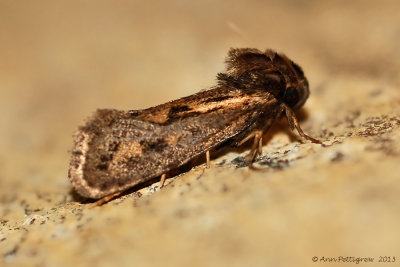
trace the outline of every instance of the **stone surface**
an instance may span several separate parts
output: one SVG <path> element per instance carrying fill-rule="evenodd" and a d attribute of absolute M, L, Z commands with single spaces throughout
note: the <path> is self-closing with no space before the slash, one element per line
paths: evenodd
<path fill-rule="evenodd" d="M 97 1 L 37 1 L 26 3 L 3 1 L 0 5 L 0 194 L 0 265 L 31 266 L 318 266 L 333 265 L 323 260 L 341 259 L 340 266 L 353 265 L 358 258 L 373 258 L 375 267 L 382 256 L 396 257 L 395 266 L 400 261 L 399 228 L 400 212 L 400 57 L 398 52 L 400 31 L 399 4 L 395 1 L 282 1 L 186 2 L 178 1 L 139 3 L 128 1 L 101 2 Z M 74 193 L 66 176 L 73 133 L 96 108 L 140 109 L 193 93 L 214 84 L 215 74 L 223 69 L 223 60 L 229 47 L 272 48 L 285 53 L 303 67 L 311 85 L 311 95 L 300 115 L 304 131 L 324 142 L 325 146 L 302 142 L 295 133 L 291 133 L 283 119 L 265 137 L 263 156 L 258 159 L 258 164 L 269 170 L 265 172 L 251 171 L 244 165 L 249 148 L 227 149 L 213 155 L 212 168 L 208 169 L 200 162 L 191 169 L 169 179 L 162 191 L 156 182 L 99 207 L 93 207 Z"/>

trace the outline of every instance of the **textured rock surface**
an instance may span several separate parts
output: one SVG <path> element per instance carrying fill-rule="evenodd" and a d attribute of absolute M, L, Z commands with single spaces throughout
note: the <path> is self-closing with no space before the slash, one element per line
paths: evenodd
<path fill-rule="evenodd" d="M 380 256 L 392 256 L 399 262 L 400 178 L 400 57 L 398 52 L 400 27 L 397 1 L 335 1 L 334 5 L 315 1 L 283 1 L 279 4 L 259 1 L 228 3 L 204 2 L 192 4 L 177 1 L 136 4 L 129 1 L 115 1 L 113 5 L 104 2 L 38 1 L 23 4 L 5 0 L 0 6 L 0 152 L 0 264 L 43 266 L 133 266 L 299 266 L 328 265 L 320 261 L 322 257 L 352 257 L 373 258 L 376 266 Z M 67 178 L 71 135 L 87 116 L 97 108 L 140 109 L 193 93 L 214 83 L 214 74 L 223 69 L 223 60 L 229 47 L 273 48 L 283 52 L 303 67 L 310 82 L 312 95 L 301 113 L 303 130 L 324 141 L 325 147 L 300 141 L 296 134 L 289 133 L 284 119 L 268 133 L 259 164 L 270 169 L 267 173 L 247 170 L 244 161 L 249 149 L 226 150 L 214 155 L 211 169 L 205 169 L 203 164 L 168 180 L 165 188 L 158 190 L 158 182 L 94 209 L 73 193 Z"/>

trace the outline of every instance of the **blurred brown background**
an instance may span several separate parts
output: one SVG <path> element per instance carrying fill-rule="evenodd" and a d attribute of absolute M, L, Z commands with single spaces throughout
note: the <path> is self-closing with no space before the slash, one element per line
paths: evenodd
<path fill-rule="evenodd" d="M 160 261 L 141 258 L 142 249 L 134 247 L 142 238 L 122 235 L 114 237 L 106 235 L 93 248 L 91 242 L 82 242 L 82 236 L 98 235 L 100 231 L 114 228 L 92 228 L 87 232 L 76 227 L 83 223 L 73 219 L 67 240 L 73 248 L 58 247 L 57 237 L 43 237 L 42 233 L 58 227 L 62 220 L 55 219 L 35 230 L 38 234 L 23 234 L 13 228 L 22 227 L 33 211 L 43 216 L 56 207 L 73 213 L 71 209 L 86 210 L 80 203 L 72 201 L 67 173 L 73 133 L 96 108 L 141 109 L 194 93 L 215 83 L 215 74 L 224 69 L 223 62 L 229 47 L 254 47 L 262 50 L 270 48 L 283 52 L 303 67 L 311 85 L 311 96 L 305 107 L 309 117 L 304 121 L 305 129 L 319 137 L 334 142 L 334 136 L 323 136 L 322 131 L 348 121 L 349 112 L 361 113 L 359 127 L 371 117 L 385 115 L 392 119 L 393 130 L 399 125 L 393 122 L 398 116 L 399 83 L 400 5 L 397 1 L 181 1 L 118 1 L 0 1 L 0 215 L 2 219 L 0 242 L 3 259 L 7 262 L 28 262 L 49 266 L 70 259 L 85 246 L 89 251 L 81 256 L 84 263 L 93 263 L 95 258 L 90 251 L 107 251 L 105 243 L 110 242 L 109 246 L 121 248 L 122 253 L 102 254 L 102 264 L 114 262 L 128 263 L 134 258 L 143 264 L 168 262 L 167 255 L 172 257 L 171 262 L 179 265 L 191 261 L 180 261 L 180 253 L 187 255 L 189 247 L 200 266 L 231 262 L 230 266 L 241 266 L 250 262 L 251 266 L 286 265 L 312 265 L 311 256 L 320 256 L 316 250 L 322 246 L 332 253 L 325 256 L 354 256 L 377 257 L 386 250 L 374 253 L 374 246 L 357 254 L 354 246 L 362 246 L 364 237 L 374 233 L 368 232 L 357 234 L 345 242 L 333 243 L 324 239 L 337 237 L 343 227 L 357 228 L 365 219 L 332 225 L 337 230 L 324 232 L 322 240 L 311 233 L 321 228 L 320 214 L 310 217 L 316 222 L 315 226 L 295 228 L 294 233 L 305 231 L 294 239 L 272 235 L 258 243 L 242 242 L 243 248 L 230 247 L 233 241 L 206 234 L 198 247 L 193 236 L 187 236 L 182 247 L 173 246 L 178 255 L 169 255 L 174 251 L 158 252 L 173 243 L 179 231 L 168 231 L 168 215 L 142 215 L 143 227 L 138 229 L 144 233 L 161 231 L 165 234 L 149 234 L 153 239 L 168 234 L 161 248 L 155 247 L 152 252 L 163 256 Z M 399 219 L 387 209 L 378 221 L 374 221 L 368 226 L 370 230 L 385 226 L 388 230 L 382 232 L 381 248 L 388 247 L 387 256 L 392 256 L 395 246 L 390 238 L 393 230 L 386 222 Z M 103 220 L 111 218 L 121 222 L 113 225 L 135 231 L 138 213 L 128 220 L 117 213 L 127 213 L 126 208 L 120 210 L 116 207 Z M 302 214 L 303 208 L 312 209 L 328 195 L 324 193 L 312 201 L 292 208 Z M 292 219 L 266 214 L 260 222 L 275 220 L 277 225 L 288 224 Z M 292 196 L 293 192 L 267 200 L 275 205 L 274 211 L 281 215 L 279 203 Z M 39 247 L 58 248 L 54 258 L 39 250 L 30 255 L 32 247 Z M 167 226 L 145 228 L 153 217 L 164 218 Z M 203 201 L 210 201 L 210 209 L 219 201 L 229 206 L 237 198 L 212 200 L 205 196 Z M 328 161 L 319 174 L 328 180 L 332 171 Z M 398 166 L 385 159 L 379 161 L 396 174 L 399 170 Z M 364 150 L 341 149 L 354 157 L 363 157 Z M 249 213 L 239 216 L 243 220 L 252 221 L 251 208 L 245 205 L 238 210 L 250 209 Z M 396 154 L 399 136 L 397 130 L 390 145 Z M 170 199 L 174 189 L 170 188 L 158 195 Z M 398 189 L 398 181 L 393 177 L 386 187 Z M 153 194 L 145 201 L 155 201 L 154 210 L 161 205 Z M 400 199 L 381 200 L 377 202 L 389 206 Z M 197 217 L 193 215 L 182 224 L 187 225 L 193 224 Z M 274 242 L 279 242 L 283 249 L 270 249 Z M 207 247 L 216 241 L 221 243 L 208 252 Z M 332 130 L 332 135 L 344 134 L 346 130 Z M 279 191 L 292 186 L 287 180 L 285 186 L 279 185 Z M 294 169 L 300 173 L 314 172 L 310 169 Z M 344 196 L 340 194 L 330 201 L 331 205 Z M 228 213 L 224 215 L 228 225 L 232 214 Z M 334 211 L 347 208 L 342 202 Z M 377 142 L 359 138 L 355 142 Z M 252 191 L 243 191 L 244 195 L 251 198 Z M 274 233 L 275 229 L 266 227 L 266 233 Z M 337 167 L 338 172 L 351 167 L 346 166 Z M 250 239 L 253 235 L 246 231 L 242 234 Z M 374 182 L 380 175 L 376 174 L 369 178 Z M 29 240 L 22 245 L 20 235 Z M 353 177 L 358 170 L 342 177 Z M 348 164 L 363 164 L 361 159 Z M 210 181 L 219 175 L 210 173 Z M 65 216 L 58 215 L 58 210 L 49 217 Z M 260 183 L 260 194 L 266 190 Z M 247 224 L 236 223 L 246 229 Z M 324 157 L 316 154 L 311 159 Z M 232 232 L 225 234 L 235 238 Z M 260 244 L 257 250 L 251 246 Z"/>

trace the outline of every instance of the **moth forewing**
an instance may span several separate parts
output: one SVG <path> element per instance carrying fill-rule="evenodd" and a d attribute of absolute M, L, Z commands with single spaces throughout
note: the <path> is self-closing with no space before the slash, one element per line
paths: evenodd
<path fill-rule="evenodd" d="M 70 176 L 73 183 L 85 181 L 87 186 L 78 185 L 80 194 L 92 198 L 97 198 L 129 188 L 139 183 L 150 180 L 182 165 L 195 157 L 208 151 L 231 138 L 250 129 L 260 117 L 260 109 L 273 102 L 272 96 L 262 98 L 257 95 L 246 95 L 241 91 L 232 89 L 238 94 L 230 93 L 231 98 L 195 105 L 192 96 L 162 105 L 152 109 L 144 110 L 138 115 L 132 115 L 132 112 L 121 112 L 107 125 L 96 125 L 100 120 L 99 115 L 103 116 L 107 111 L 103 110 L 95 115 L 79 133 L 90 137 L 77 142 L 75 148 L 90 147 L 90 150 L 81 151 L 88 156 L 78 158 L 83 160 L 77 167 L 71 166 Z M 158 111 L 165 110 L 175 110 L 174 115 L 170 114 L 169 119 L 160 122 L 160 115 L 154 116 L 154 109 Z M 201 100 L 205 99 L 202 94 L 209 94 L 210 92 L 195 95 Z M 183 108 L 182 103 L 191 103 L 190 107 Z M 92 129 L 103 129 L 99 132 Z M 242 106 L 245 100 L 246 105 Z M 73 160 L 75 165 L 77 160 Z"/>

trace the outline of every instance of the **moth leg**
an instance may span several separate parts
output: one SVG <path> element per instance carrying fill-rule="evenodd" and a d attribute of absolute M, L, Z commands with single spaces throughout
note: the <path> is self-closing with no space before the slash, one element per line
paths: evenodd
<path fill-rule="evenodd" d="M 210 160 L 210 151 L 208 151 L 210 150 L 206 151 L 206 168 L 210 168 L 211 165 Z"/>
<path fill-rule="evenodd" d="M 253 166 L 253 162 L 256 156 L 262 154 L 262 139 L 263 131 L 261 130 L 257 130 L 252 132 L 238 143 L 238 146 L 242 145 L 244 143 L 250 139 L 253 138 L 253 144 L 250 152 L 248 157 L 249 167 L 251 169 L 257 169 L 257 168 Z"/>
<path fill-rule="evenodd" d="M 121 195 L 121 194 L 126 191 L 124 189 L 123 191 L 119 191 L 105 196 L 91 204 L 90 205 L 91 208 L 99 206 L 101 206 L 106 203 L 107 203 L 113 199 Z"/>
<path fill-rule="evenodd" d="M 255 137 L 255 132 L 251 132 L 250 134 L 240 141 L 237 145 L 238 146 L 240 146 L 246 142 L 250 139 L 254 137 Z"/>
<path fill-rule="evenodd" d="M 289 126 L 293 131 L 295 127 L 297 131 L 301 137 L 314 143 L 321 144 L 322 144 L 322 142 L 318 140 L 311 137 L 304 133 L 300 126 L 295 114 L 290 108 L 285 105 L 283 105 L 285 112 L 289 125 Z"/>
<path fill-rule="evenodd" d="M 260 139 L 259 138 L 258 147 L 258 154 L 261 155 L 262 155 L 262 135 Z"/>
<path fill-rule="evenodd" d="M 164 187 L 164 185 L 166 178 L 166 174 L 165 173 L 161 175 L 160 184 L 160 188 Z"/>
<path fill-rule="evenodd" d="M 250 135 L 254 136 L 253 143 L 251 150 L 248 157 L 249 167 L 251 169 L 258 169 L 253 166 L 253 162 L 255 158 L 257 155 L 262 153 L 262 138 L 263 132 L 261 131 L 256 131 L 252 134 Z"/>

